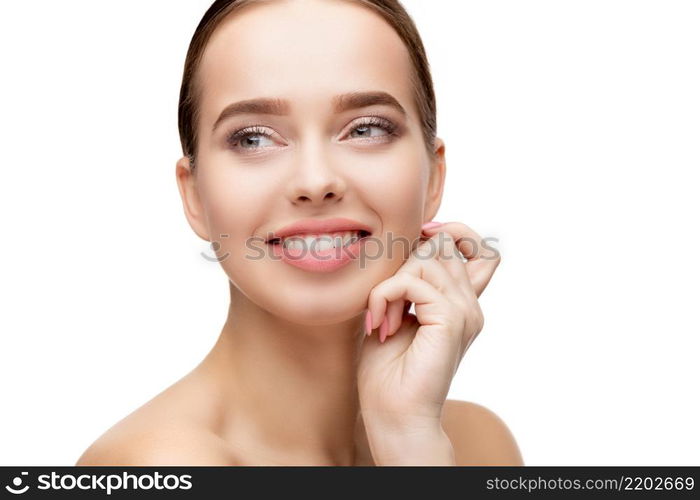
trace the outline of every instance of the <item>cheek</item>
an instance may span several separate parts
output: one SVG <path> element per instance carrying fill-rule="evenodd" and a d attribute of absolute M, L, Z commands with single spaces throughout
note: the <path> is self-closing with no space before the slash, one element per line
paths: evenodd
<path fill-rule="evenodd" d="M 418 223 L 422 213 L 425 193 L 425 167 L 422 163 L 422 159 L 413 154 L 407 154 L 397 158 L 392 158 L 383 165 L 375 169 L 375 178 L 372 179 L 370 187 L 373 200 L 387 230 L 392 229 L 396 231 L 409 229 Z"/>
<path fill-rule="evenodd" d="M 411 250 L 420 236 L 420 230 L 424 209 L 426 175 L 427 167 L 417 151 L 410 154 L 388 159 L 381 165 L 377 165 L 373 172 L 373 179 L 368 183 L 365 179 L 365 192 L 369 203 L 381 221 L 382 233 L 377 242 L 368 244 L 367 249 L 373 255 L 382 255 L 377 261 L 381 262 L 386 274 L 392 274 L 409 256 Z"/>
<path fill-rule="evenodd" d="M 375 177 L 373 181 L 377 190 L 381 190 L 385 196 L 398 206 L 407 208 L 419 202 L 418 197 L 420 197 L 425 183 L 426 171 L 426 159 L 419 144 L 415 141 L 406 139 L 397 143 L 393 150 L 372 160 L 371 171 Z"/>
<path fill-rule="evenodd" d="M 230 277 L 232 276 L 230 267 L 234 261 L 243 261 L 248 265 L 249 261 L 244 258 L 245 254 L 256 255 L 260 252 L 255 248 L 261 248 L 265 246 L 263 241 L 249 240 L 256 215 L 264 204 L 258 192 L 261 188 L 261 183 L 254 183 L 252 178 L 237 175 L 222 168 L 215 176 L 210 172 L 200 178 L 201 183 L 200 187 L 201 199 L 212 244 L 212 248 L 208 252 L 215 255 Z"/>
<path fill-rule="evenodd" d="M 250 233 L 250 227 L 256 217 L 256 211 L 260 211 L 265 201 L 264 197 L 269 187 L 265 190 L 265 181 L 252 175 L 241 175 L 241 171 L 231 168 L 221 168 L 216 172 L 208 175 L 202 183 L 201 190 L 203 204 L 205 208 L 208 224 L 213 235 L 223 232 L 232 236 L 241 237 Z"/>
<path fill-rule="evenodd" d="M 265 198 L 266 190 L 262 193 L 264 182 L 253 182 L 254 178 L 237 175 L 219 176 L 207 185 L 206 201 L 207 221 L 212 238 L 218 237 L 209 253 L 215 253 L 222 268 L 230 281 L 239 289 L 247 292 L 252 290 L 254 295 L 258 281 L 271 282 L 275 276 L 264 277 L 269 266 L 266 255 L 269 250 L 261 237 L 252 235 L 252 229 L 260 219 L 261 213 L 268 204 Z"/>

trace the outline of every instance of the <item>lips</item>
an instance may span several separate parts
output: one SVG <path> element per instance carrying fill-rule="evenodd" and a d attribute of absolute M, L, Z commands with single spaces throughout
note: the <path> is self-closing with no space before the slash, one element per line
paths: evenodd
<path fill-rule="evenodd" d="M 344 218 L 322 219 L 303 219 L 281 228 L 274 232 L 266 243 L 278 243 L 283 238 L 293 236 L 327 234 L 348 231 L 358 231 L 361 238 L 372 234 L 371 227 L 363 223 L 351 219 Z"/>

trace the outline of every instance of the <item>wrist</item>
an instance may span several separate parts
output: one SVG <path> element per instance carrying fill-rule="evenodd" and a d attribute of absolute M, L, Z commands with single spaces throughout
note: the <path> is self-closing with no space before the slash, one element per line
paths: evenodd
<path fill-rule="evenodd" d="M 432 425 L 422 425 L 414 427 L 396 426 L 389 427 L 384 425 L 370 423 L 365 425 L 371 452 L 376 465 L 393 466 L 403 465 L 407 466 L 416 465 L 432 466 L 445 465 L 456 465 L 454 450 L 450 440 L 439 422 Z"/>

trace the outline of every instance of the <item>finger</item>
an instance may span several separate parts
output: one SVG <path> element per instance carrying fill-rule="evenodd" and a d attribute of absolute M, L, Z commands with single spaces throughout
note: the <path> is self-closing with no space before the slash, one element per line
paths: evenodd
<path fill-rule="evenodd" d="M 440 231 L 429 239 L 439 242 L 441 250 L 436 254 L 436 261 L 443 266 L 451 277 L 453 282 L 457 284 L 459 288 L 459 292 L 452 292 L 447 296 L 452 302 L 465 306 L 468 312 L 467 317 L 481 317 L 481 311 L 477 297 L 472 287 L 471 280 L 462 259 L 462 255 L 449 232 Z M 464 335 L 469 336 L 471 329 L 465 328 Z M 464 343 L 468 339 L 463 339 Z"/>
<path fill-rule="evenodd" d="M 387 312 L 386 315 L 388 319 L 387 332 L 387 336 L 392 336 L 398 331 L 402 324 L 405 316 L 408 315 L 413 302 L 403 299 L 392 301 L 387 308 Z"/>
<path fill-rule="evenodd" d="M 420 243 L 397 273 L 406 272 L 418 277 L 427 281 L 437 288 L 440 292 L 452 294 L 456 293 L 460 294 L 463 293 L 459 286 L 459 282 L 450 272 L 447 266 L 439 260 L 440 252 L 440 244 L 439 240 L 440 236 L 436 236 Z M 445 240 L 447 239 L 443 233 L 441 238 Z M 456 264 L 455 259 L 451 264 Z M 462 264 L 457 263 L 457 265 L 462 266 Z"/>
<path fill-rule="evenodd" d="M 453 237 L 459 250 L 467 260 L 464 264 L 467 271 L 474 292 L 478 298 L 485 288 L 500 263 L 500 254 L 494 248 L 487 245 L 475 231 L 465 224 L 457 222 L 449 222 L 436 227 L 424 229 L 424 235 L 433 235 L 439 232 L 447 232 Z"/>
<path fill-rule="evenodd" d="M 463 283 L 468 280 L 465 269 L 457 255 L 459 252 L 449 234 L 441 233 L 420 243 L 407 261 L 396 274 L 407 273 L 424 280 L 431 284 L 441 293 L 450 297 L 452 301 L 462 303 L 466 293 L 473 294 L 472 290 L 467 290 Z M 379 339 L 382 343 L 388 336 L 392 336 L 401 327 L 406 301 L 401 299 L 388 303 L 385 315 L 387 321 L 379 320 Z M 447 260 L 443 263 L 440 259 L 442 254 Z M 411 303 L 409 301 L 406 307 L 410 308 Z M 452 269 L 447 268 L 452 265 Z M 457 274 L 457 278 L 452 274 Z"/>
<path fill-rule="evenodd" d="M 417 305 L 425 305 L 430 304 L 435 305 L 435 314 L 439 313 L 440 307 L 446 300 L 443 296 L 435 287 L 425 280 L 421 279 L 414 275 L 406 272 L 400 272 L 377 285 L 369 292 L 368 307 L 371 313 L 371 326 L 373 330 L 382 323 L 389 304 L 400 299 L 409 300 Z M 426 316 L 428 323 L 433 310 L 426 311 Z"/>
<path fill-rule="evenodd" d="M 428 241 L 434 241 L 435 247 L 441 249 L 435 253 L 439 254 L 437 260 L 445 267 L 456 282 L 466 297 L 475 299 L 477 298 L 462 252 L 465 248 L 462 241 L 462 250 L 459 249 L 458 243 L 449 231 L 440 231 L 441 226 L 428 231 L 423 230 L 424 235 L 432 231 L 432 236 L 428 236 Z"/>
<path fill-rule="evenodd" d="M 500 256 L 495 261 L 487 260 L 478 260 L 473 263 L 471 271 L 471 280 L 477 297 L 479 297 L 490 281 L 494 273 L 500 262 Z"/>
<path fill-rule="evenodd" d="M 435 234 L 431 239 L 438 242 L 440 250 L 436 252 L 436 260 L 444 266 L 450 276 L 465 295 L 470 296 L 474 294 L 470 278 L 463 260 L 463 256 L 457 246 L 456 242 L 449 233 L 443 231 Z"/>
<path fill-rule="evenodd" d="M 391 336 L 398 330 L 401 324 L 405 308 L 406 301 L 403 298 L 389 303 L 387 307 L 386 317 L 387 325 L 385 326 L 386 336 Z M 384 342 L 381 337 L 380 337 L 380 341 Z M 380 329 L 380 334 L 381 336 L 381 327 Z"/>

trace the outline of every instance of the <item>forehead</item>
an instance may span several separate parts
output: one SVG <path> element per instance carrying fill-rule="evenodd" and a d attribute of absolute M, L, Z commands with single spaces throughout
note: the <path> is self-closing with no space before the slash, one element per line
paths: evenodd
<path fill-rule="evenodd" d="M 218 113 L 231 102 L 260 97 L 277 97 L 291 101 L 291 112 L 300 116 L 330 111 L 332 97 L 340 93 L 367 90 L 388 92 L 398 99 L 410 116 L 415 114 L 411 81 L 412 67 L 408 50 L 392 27 L 378 14 L 354 2 L 343 0 L 290 0 L 253 3 L 229 15 L 216 29 L 209 41 L 199 67 L 199 83 L 203 90 L 200 103 L 203 123 L 213 123 Z"/>

